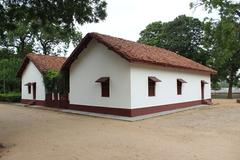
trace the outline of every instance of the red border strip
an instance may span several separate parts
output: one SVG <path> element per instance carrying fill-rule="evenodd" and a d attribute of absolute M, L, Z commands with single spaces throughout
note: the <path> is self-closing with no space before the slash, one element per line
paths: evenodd
<path fill-rule="evenodd" d="M 43 100 L 35 100 L 25 99 L 21 99 L 21 103 L 26 104 L 27 104 L 33 101 L 35 102 L 35 105 L 45 106 L 45 101 Z"/>
<path fill-rule="evenodd" d="M 199 105 L 205 103 L 201 100 L 196 100 L 198 101 L 194 101 L 179 103 L 164 105 L 147 107 L 134 109 L 130 109 L 114 108 L 104 107 L 96 106 L 78 105 L 73 104 L 69 104 L 69 109 L 82 111 L 98 113 L 116 115 L 130 117 L 132 117 L 150 114 L 156 113 L 164 111 L 172 110 L 176 109 L 189 107 L 192 106 Z M 205 101 L 211 101 L 211 99 L 205 99 Z"/>
<path fill-rule="evenodd" d="M 204 99 L 206 100 L 201 100 L 185 102 L 179 103 L 171 104 L 156 106 L 147 107 L 134 109 L 113 108 L 108 107 L 96 106 L 81 105 L 71 104 L 67 105 L 64 107 L 62 107 L 62 108 L 75 110 L 89 112 L 114 115 L 129 117 L 133 117 L 150 114 L 166 111 L 173 110 L 177 109 L 184 108 L 197 105 L 204 104 L 204 101 L 208 101 L 211 102 L 211 99 Z M 37 100 L 35 100 L 36 103 L 34 104 L 38 105 L 45 106 L 45 101 Z M 34 100 L 32 100 L 22 99 L 21 102 L 22 103 L 26 104 L 32 101 Z"/>

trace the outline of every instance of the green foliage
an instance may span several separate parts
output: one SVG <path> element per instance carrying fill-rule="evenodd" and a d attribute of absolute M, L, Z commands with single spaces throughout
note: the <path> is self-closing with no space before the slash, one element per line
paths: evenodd
<path fill-rule="evenodd" d="M 57 81 L 57 89 L 58 93 L 69 93 L 69 87 L 68 89 L 69 85 L 69 80 L 68 76 L 69 78 L 69 73 L 65 71 L 62 71 L 59 75 Z"/>
<path fill-rule="evenodd" d="M 221 85 L 218 83 L 212 83 L 211 86 L 212 89 L 215 90 L 220 90 L 221 89 Z"/>
<path fill-rule="evenodd" d="M 6 26 L 5 27 L 6 24 L 5 9 L 4 8 L 1 4 L 0 2 L 0 22 L 1 20 L 0 27 L 0 37 L 4 36 L 3 35 L 4 30 L 5 32 Z"/>
<path fill-rule="evenodd" d="M 240 80 L 239 80 L 236 86 L 239 88 L 240 88 Z"/>
<path fill-rule="evenodd" d="M 184 16 L 186 15 L 181 15 L 176 18 L 172 21 L 166 23 L 158 22 L 154 22 L 150 24 L 140 33 L 140 37 L 139 42 L 159 47 L 167 49 L 194 60 L 199 62 L 203 64 L 206 64 L 208 59 L 209 59 L 209 54 L 202 48 L 203 38 L 203 23 L 199 20 L 195 18 Z"/>
<path fill-rule="evenodd" d="M 13 30 L 8 30 L 7 33 L 6 31 L 3 39 L 3 43 L 2 45 L 7 48 L 9 48 L 13 50 L 15 49 L 19 57 L 23 58 L 26 54 L 32 52 L 32 48 L 34 41 L 34 37 L 31 29 L 29 24 L 24 22 L 17 22 L 19 23 L 15 23 L 15 29 Z"/>
<path fill-rule="evenodd" d="M 50 22 L 55 25 L 59 25 L 68 28 L 74 26 L 74 23 L 84 24 L 85 23 L 99 22 L 100 20 L 104 20 L 106 16 L 106 9 L 107 3 L 103 0 L 37 0 L 39 1 L 33 0 L 15 0 L 13 1 L 3 1 L 3 5 L 8 9 L 8 17 L 14 20 L 18 21 L 24 18 L 28 21 L 32 22 L 32 28 L 36 28 L 36 29 L 40 28 L 44 26 Z"/>
<path fill-rule="evenodd" d="M 17 58 L 16 54 L 14 54 L 14 51 L 4 48 L 1 49 L 0 47 L 0 61 L 2 59 Z"/>
<path fill-rule="evenodd" d="M 68 73 L 66 72 L 59 72 L 52 70 L 48 70 L 48 71 L 44 73 L 43 78 L 46 90 L 47 90 L 47 93 L 68 93 L 69 88 L 68 90 L 67 86 L 68 88 Z"/>
<path fill-rule="evenodd" d="M 20 59 L 16 58 L 11 58 L 7 59 L 0 59 L 0 92 L 2 92 L 7 93 L 5 92 L 19 91 L 20 87 L 20 79 L 16 78 L 16 73 L 20 65 Z"/>
<path fill-rule="evenodd" d="M 71 36 L 70 35 L 71 39 L 72 42 L 74 47 L 78 47 L 77 46 L 80 42 L 82 39 L 82 33 L 80 32 L 74 31 L 70 34 Z"/>
<path fill-rule="evenodd" d="M 19 92 L 9 92 L 11 93 L 1 94 L 0 95 L 0 101 L 7 102 L 20 102 L 21 98 L 21 93 Z"/>
<path fill-rule="evenodd" d="M 193 8 L 199 7 L 200 6 L 204 6 L 205 10 L 207 10 L 210 14 L 214 8 L 215 9 L 218 10 L 219 14 L 221 17 L 222 18 L 229 18 L 234 19 L 232 18 L 240 17 L 240 3 L 239 1 L 229 0 L 198 0 L 198 1 L 190 3 L 190 7 Z"/>
<path fill-rule="evenodd" d="M 220 81 L 227 81 L 229 85 L 229 90 L 228 97 L 231 98 L 232 96 L 232 87 L 238 83 L 240 77 L 236 74 L 240 68 L 240 22 L 240 3 L 238 2 L 226 0 L 201 0 L 196 3 L 192 3 L 190 7 L 195 7 L 203 5 L 208 12 L 212 12 L 213 8 L 219 12 L 220 20 L 206 19 L 205 28 L 204 47 L 208 49 L 208 51 L 212 53 L 211 60 L 208 62 L 218 70 L 218 75 L 213 77 L 213 83 L 217 83 Z"/>
<path fill-rule="evenodd" d="M 141 31 L 139 40 L 138 41 L 138 42 L 154 46 L 161 46 L 161 39 L 160 39 L 162 35 L 165 31 L 165 27 L 166 23 L 165 24 L 160 21 L 156 22 L 154 22 L 146 26 L 146 28 L 142 31 Z"/>
<path fill-rule="evenodd" d="M 67 28 L 69 29 L 64 28 L 60 26 L 56 26 L 52 24 L 49 23 L 39 30 L 39 32 L 35 35 L 37 41 L 39 42 L 37 46 L 35 47 L 37 51 L 44 54 L 45 55 L 49 54 L 53 54 L 57 55 L 66 53 L 67 48 L 69 47 L 69 44 L 72 40 L 73 42 L 78 41 L 78 43 L 81 39 L 81 33 L 73 29 Z"/>
<path fill-rule="evenodd" d="M 107 3 L 103 0 L 80 0 L 82 1 L 75 0 L 71 1 L 59 0 L 41 0 L 37 1 L 33 0 L 15 0 L 13 1 L 4 1 L 0 2 L 0 47 L 14 50 L 18 53 L 19 57 L 23 58 L 26 54 L 34 50 L 44 54 L 65 54 L 70 42 L 73 42 L 74 45 L 81 40 L 82 36 L 80 32 L 78 32 L 75 26 L 79 24 L 98 22 L 105 19 L 106 15 L 106 9 Z"/>
<path fill-rule="evenodd" d="M 59 72 L 54 70 L 49 70 L 43 74 L 43 79 L 45 86 L 45 90 L 46 88 L 47 93 L 56 92 L 57 92 L 57 84 L 56 86 L 58 75 L 59 77 Z"/>

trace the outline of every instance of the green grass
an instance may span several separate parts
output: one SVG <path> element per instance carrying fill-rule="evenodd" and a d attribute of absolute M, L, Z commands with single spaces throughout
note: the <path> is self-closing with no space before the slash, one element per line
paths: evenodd
<path fill-rule="evenodd" d="M 21 93 L 17 92 L 9 92 L 11 93 L 0 94 L 0 101 L 7 102 L 20 102 L 21 98 Z"/>

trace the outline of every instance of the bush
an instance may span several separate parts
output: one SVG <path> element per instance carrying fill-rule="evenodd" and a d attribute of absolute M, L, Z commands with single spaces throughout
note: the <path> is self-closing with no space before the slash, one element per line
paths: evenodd
<path fill-rule="evenodd" d="M 21 98 L 21 94 L 16 92 L 15 94 L 15 92 L 13 93 L 0 94 L 0 101 L 7 102 L 20 102 Z"/>
<path fill-rule="evenodd" d="M 57 88 L 57 81 L 59 74 L 59 72 L 54 70 L 49 70 L 43 74 L 43 77 L 45 88 L 47 92 L 47 93 L 56 92 Z"/>

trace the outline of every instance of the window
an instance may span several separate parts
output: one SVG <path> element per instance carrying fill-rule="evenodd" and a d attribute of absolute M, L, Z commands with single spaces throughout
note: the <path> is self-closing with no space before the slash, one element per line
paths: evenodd
<path fill-rule="evenodd" d="M 31 94 L 31 83 L 28 83 L 24 85 L 28 87 L 28 94 Z"/>
<path fill-rule="evenodd" d="M 161 82 L 158 78 L 154 77 L 148 77 L 148 96 L 155 96 L 155 90 L 156 82 Z"/>
<path fill-rule="evenodd" d="M 148 96 L 155 96 L 155 82 L 150 80 L 148 80 Z"/>
<path fill-rule="evenodd" d="M 101 83 L 101 96 L 104 97 L 110 97 L 110 86 L 109 88 L 110 84 L 109 81 L 110 83 L 110 78 L 108 77 L 102 77 L 95 81 L 96 82 Z"/>
<path fill-rule="evenodd" d="M 182 94 L 182 83 L 178 81 L 177 82 L 177 94 L 180 95 Z"/>
<path fill-rule="evenodd" d="M 182 79 L 177 79 L 177 95 L 182 95 L 182 87 L 183 83 L 188 83 Z"/>

